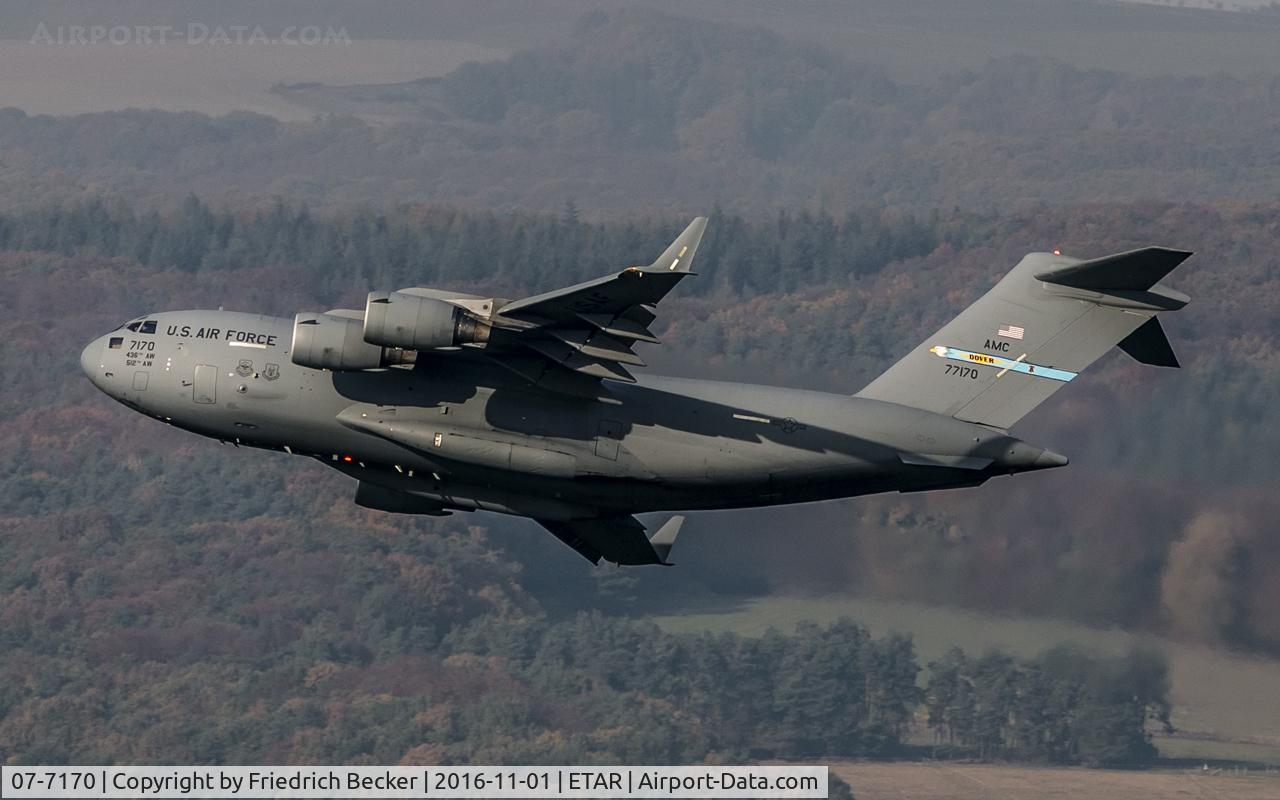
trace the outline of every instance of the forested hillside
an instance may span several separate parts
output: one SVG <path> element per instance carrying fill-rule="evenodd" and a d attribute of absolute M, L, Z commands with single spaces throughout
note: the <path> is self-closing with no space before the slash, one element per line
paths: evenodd
<path fill-rule="evenodd" d="M 525 585 L 546 587 L 563 607 L 597 603 L 597 589 L 614 600 L 674 603 L 703 591 L 755 592 L 770 588 L 841 589 L 1134 626 L 1265 650 L 1280 650 L 1280 631 L 1270 610 L 1280 586 L 1273 486 L 1280 435 L 1266 413 L 1277 404 L 1276 257 L 1275 207 L 1147 204 L 978 217 L 959 213 L 922 218 L 870 211 L 841 217 L 784 214 L 764 224 L 722 215 L 713 220 L 699 261 L 700 276 L 663 304 L 666 345 L 646 352 L 659 370 L 852 392 L 974 299 L 1027 251 L 1060 247 L 1069 253 L 1096 255 L 1154 242 L 1200 250 L 1171 280 L 1195 300 L 1167 323 L 1185 369 L 1142 368 L 1118 351 L 1019 426 L 1020 435 L 1070 454 L 1072 467 L 1050 474 L 998 480 L 980 489 L 916 497 L 890 496 L 817 507 L 697 517 L 682 543 L 680 574 L 592 572 L 530 526 L 500 518 L 479 518 L 523 564 Z M 91 203 L 0 216 L 0 280 L 5 336 L 0 427 L 12 453 L 0 496 L 10 514 L 35 525 L 84 510 L 136 518 L 180 521 L 227 511 L 236 520 L 272 512 L 307 517 L 284 488 L 302 480 L 319 482 L 345 507 L 349 486 L 304 464 L 253 452 L 230 459 L 208 443 L 104 404 L 75 367 L 82 342 L 122 320 L 152 308 L 217 307 L 290 313 L 359 303 L 368 289 L 437 284 L 519 297 L 652 257 L 684 220 L 587 224 L 569 216 L 499 215 L 432 207 L 325 215 L 283 205 L 252 215 L 215 210 L 192 198 L 172 213 L 137 212 L 122 204 Z"/>
<path fill-rule="evenodd" d="M 783 207 L 844 211 L 870 205 L 1015 209 L 1028 202 L 1070 203 L 1165 198 L 1205 201 L 1228 197 L 1266 202 L 1280 194 L 1280 97 L 1275 76 L 1137 76 L 1071 65 L 1038 55 L 1009 55 L 917 85 L 891 80 L 882 66 L 758 30 L 634 8 L 586 13 L 566 41 L 520 52 L 505 61 L 467 64 L 443 78 L 364 87 L 324 87 L 311 83 L 276 88 L 287 99 L 318 111 L 314 121 L 286 123 L 247 112 L 221 116 L 136 110 L 65 117 L 30 116 L 16 109 L 0 110 L 0 204 L 10 207 L 104 192 L 168 202 L 194 190 L 203 196 L 258 201 L 277 195 L 318 203 L 428 201 L 494 208 L 554 210 L 573 199 L 593 216 L 608 211 L 704 211 L 714 205 L 759 216 Z"/>
<path fill-rule="evenodd" d="M 519 296 L 649 257 L 683 222 L 672 219 L 586 224 L 573 216 L 471 214 L 437 206 L 329 215 L 281 204 L 257 214 L 222 211 L 193 198 L 168 213 L 97 201 L 0 216 L 0 296 L 4 314 L 0 440 L 9 456 L 0 472 L 0 597 L 0 757 L 25 761 L 669 761 L 890 753 L 926 710 L 940 741 L 979 755 L 1095 763 L 1137 763 L 1153 755 L 1144 731 L 1168 713 L 1163 665 L 1143 655 L 1112 664 L 1073 654 L 1025 663 L 954 656 L 926 670 L 927 695 L 916 694 L 918 664 L 905 638 L 872 639 L 853 625 L 753 639 L 675 636 L 608 617 L 573 618 L 582 608 L 631 611 L 774 588 L 834 588 L 1080 617 L 1275 651 L 1280 643 L 1269 609 L 1280 581 L 1272 530 L 1273 432 L 1263 412 L 1276 393 L 1270 289 L 1274 283 L 1274 207 L 1106 206 L 1024 216 L 783 215 L 762 224 L 720 214 L 699 257 L 702 276 L 664 305 L 665 346 L 650 353 L 675 371 L 852 390 L 992 283 L 1024 250 L 1053 245 L 1091 255 L 1148 241 L 1200 243 L 1205 252 L 1174 281 L 1198 301 L 1169 324 L 1187 369 L 1162 375 L 1115 356 L 1042 410 L 1033 435 L 1073 455 L 1069 471 L 924 498 L 871 498 L 821 507 L 755 512 L 695 517 L 681 543 L 680 567 L 663 571 L 596 569 L 524 522 L 484 515 L 420 521 L 355 508 L 347 480 L 296 458 L 223 448 L 109 404 L 78 372 L 78 351 L 90 337 L 148 308 L 222 306 L 282 313 L 349 303 L 374 285 L 455 284 Z M 989 722 L 1033 712 L 1047 719 L 1077 719 L 1051 735 Z M 955 695 L 956 679 L 965 681 L 1003 694 Z M 1256 243 L 1255 253 L 1224 245 L 1244 229 Z"/>

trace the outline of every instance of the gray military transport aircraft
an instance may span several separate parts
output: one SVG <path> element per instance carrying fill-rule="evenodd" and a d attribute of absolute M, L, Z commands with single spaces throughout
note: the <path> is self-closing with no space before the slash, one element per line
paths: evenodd
<path fill-rule="evenodd" d="M 683 517 L 673 516 L 651 536 L 633 514 L 666 510 L 724 509 L 806 502 L 889 491 L 915 491 L 977 486 L 996 476 L 1063 466 L 1067 458 L 1008 434 L 1010 427 L 1115 345 L 1148 365 L 1178 366 L 1156 313 L 1183 308 L 1190 298 L 1157 282 L 1191 254 L 1155 246 L 1086 261 L 1045 252 L 1029 254 L 991 290 L 855 395 L 633 374 L 630 368 L 644 365 L 633 345 L 659 342 L 649 328 L 659 303 L 689 272 L 707 220 L 699 216 L 652 265 L 629 267 L 574 286 L 516 300 L 422 288 L 370 293 L 365 309 L 299 313 L 294 320 L 218 310 L 149 313 L 94 341 L 82 351 L 82 368 L 101 391 L 142 414 L 223 442 L 306 455 L 357 479 L 356 504 L 395 513 L 445 515 L 452 510 L 485 510 L 532 518 L 592 563 L 665 564 Z"/>

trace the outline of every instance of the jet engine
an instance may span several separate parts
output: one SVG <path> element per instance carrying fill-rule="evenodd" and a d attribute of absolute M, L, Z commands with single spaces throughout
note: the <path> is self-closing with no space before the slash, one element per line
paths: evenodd
<path fill-rule="evenodd" d="M 364 317 L 363 339 L 368 343 L 417 350 L 453 347 L 465 344 L 485 344 L 488 340 L 491 326 L 458 306 L 438 299 L 399 292 L 375 292 L 369 294 Z"/>
<path fill-rule="evenodd" d="M 384 366 L 384 352 L 381 346 L 366 342 L 363 337 L 363 323 L 362 319 L 315 312 L 304 312 L 296 315 L 291 350 L 291 361 L 301 366 L 316 369 L 345 370 L 375 369 Z"/>

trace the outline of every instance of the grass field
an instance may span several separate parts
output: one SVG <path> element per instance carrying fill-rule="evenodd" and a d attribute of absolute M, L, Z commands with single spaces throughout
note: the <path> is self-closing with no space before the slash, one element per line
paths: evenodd
<path fill-rule="evenodd" d="M 1078 768 L 1047 768 L 1006 765 L 881 762 L 846 762 L 831 764 L 831 771 L 849 783 L 857 800 L 882 800 L 908 798 L 915 800 L 1049 800 L 1085 798 L 1092 800 L 1167 800 L 1171 798 L 1231 798 L 1235 800 L 1275 800 L 1280 797 L 1280 771 L 1188 770 L 1115 771 Z"/>
<path fill-rule="evenodd" d="M 846 616 L 869 627 L 874 632 L 901 631 L 913 635 L 923 665 L 956 644 L 973 653 L 995 648 L 1030 657 L 1052 646 L 1069 641 L 1097 652 L 1117 653 L 1139 643 L 1159 647 L 1168 657 L 1172 681 L 1173 723 L 1178 732 L 1172 737 L 1158 736 L 1155 741 L 1163 757 L 1280 765 L 1280 661 L 1259 659 L 1115 630 L 1102 630 L 1060 620 L 1003 618 L 948 608 L 838 596 L 819 598 L 773 597 L 749 602 L 733 610 L 657 617 L 656 622 L 671 631 L 726 630 L 757 636 L 772 626 L 786 631 L 802 620 L 824 622 Z M 1277 781 L 1270 796 L 1280 798 L 1280 785 Z"/>

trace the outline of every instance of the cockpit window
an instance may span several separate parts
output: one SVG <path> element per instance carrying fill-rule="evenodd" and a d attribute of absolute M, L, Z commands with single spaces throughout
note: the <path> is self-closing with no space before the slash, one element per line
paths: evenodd
<path fill-rule="evenodd" d="M 156 334 L 157 322 L 154 320 L 147 320 L 141 324 L 139 332 L 143 334 Z"/>
<path fill-rule="evenodd" d="M 126 329 L 133 332 L 137 332 L 142 321 L 135 321 L 130 323 L 125 326 Z"/>
<path fill-rule="evenodd" d="M 123 342 L 123 337 L 111 337 L 109 341 L 109 349 L 121 349 Z"/>

